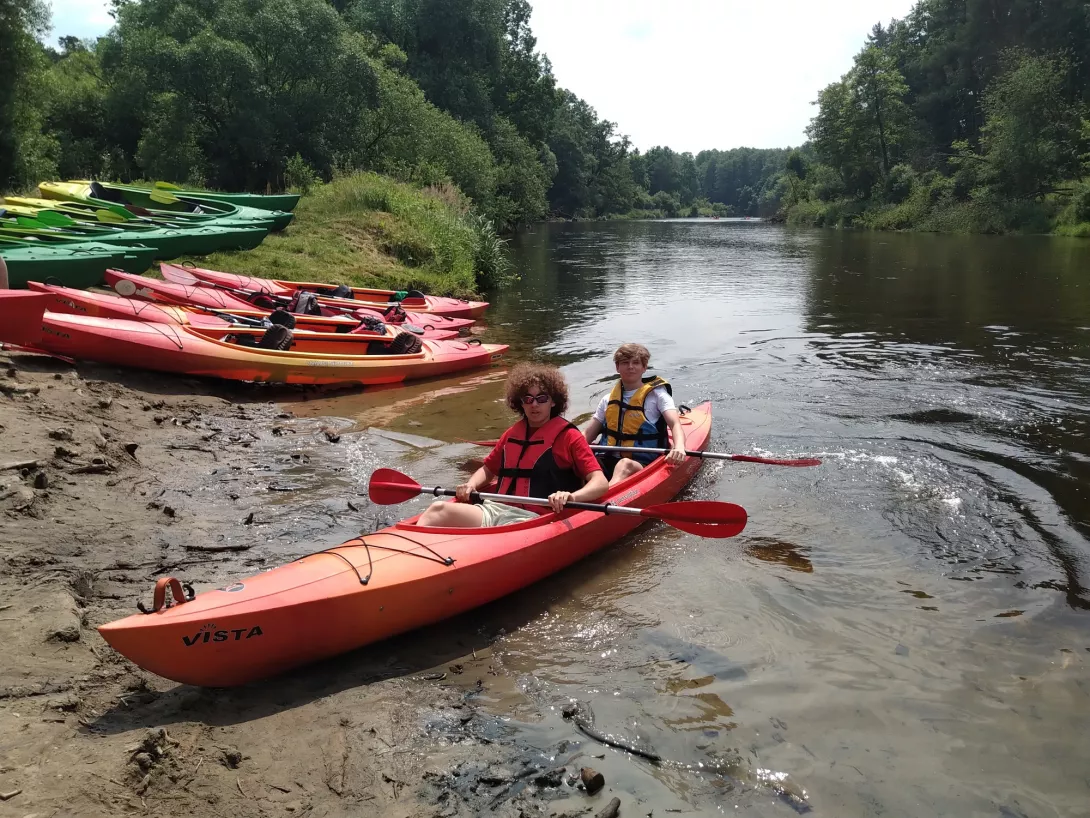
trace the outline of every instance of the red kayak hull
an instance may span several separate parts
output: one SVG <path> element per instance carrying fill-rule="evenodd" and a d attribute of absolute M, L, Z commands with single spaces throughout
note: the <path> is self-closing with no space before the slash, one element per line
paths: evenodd
<path fill-rule="evenodd" d="M 7 292 L 0 294 L 0 340 L 37 348 L 43 351 L 76 359 L 173 373 L 258 382 L 322 385 L 379 385 L 438 376 L 490 365 L 502 357 L 507 345 L 473 344 L 461 341 L 422 341 L 422 351 L 415 354 L 388 355 L 366 354 L 375 337 L 350 334 L 310 338 L 298 334 L 290 351 L 269 350 L 247 347 L 223 340 L 224 329 L 61 314 L 44 311 L 50 294 L 28 293 L 31 298 L 17 299 Z M 28 332 L 28 317 L 37 319 L 36 331 Z M 264 332 L 230 329 L 232 335 Z"/>
<path fill-rule="evenodd" d="M 334 289 L 335 285 L 264 278 L 197 268 L 185 267 L 186 272 L 208 282 L 244 290 L 257 290 L 275 295 L 290 296 L 300 290 L 317 293 Z M 488 307 L 488 303 L 427 295 L 422 298 L 407 298 L 399 302 L 404 309 L 454 318 L 479 318 Z M 336 298 L 320 295 L 319 300 L 324 303 L 359 306 L 361 302 L 385 305 L 390 303 L 395 291 L 352 287 L 353 298 Z"/>
<path fill-rule="evenodd" d="M 254 304 L 235 294 L 207 286 L 183 284 L 172 281 L 155 279 L 111 269 L 105 272 L 106 284 L 123 296 L 179 306 L 195 305 L 213 309 L 237 311 L 256 309 Z M 457 330 L 471 326 L 475 322 L 470 319 L 454 318 L 415 312 L 406 312 L 405 322 L 425 329 L 442 331 Z M 322 309 L 323 317 L 340 318 L 346 315 L 359 317 L 370 315 L 385 320 L 380 309 L 355 304 L 350 311 L 327 306 Z M 175 266 L 163 263 L 160 268 L 167 274 Z M 177 268 L 190 274 L 193 268 Z"/>
<path fill-rule="evenodd" d="M 242 580 L 220 590 L 207 591 L 184 603 L 102 625 L 98 630 L 111 646 L 146 670 L 183 683 L 207 686 L 236 686 L 367 645 L 448 618 L 514 592 L 560 570 L 630 533 L 643 522 L 642 518 L 578 511 L 547 515 L 515 525 L 484 529 L 418 528 L 415 516 L 391 527 Z M 661 458 L 617 486 L 602 500 L 639 508 L 670 501 L 680 492 L 700 468 L 701 460 L 692 457 L 676 468 Z M 688 450 L 703 450 L 709 442 L 712 406 L 705 402 L 682 418 Z"/>
<path fill-rule="evenodd" d="M 145 321 L 202 327 L 232 327 L 234 323 L 224 318 L 204 312 L 201 307 L 177 306 L 85 290 L 28 282 L 28 289 L 50 295 L 46 310 L 50 312 L 108 318 Z M 329 317 L 296 315 L 296 331 L 300 333 L 320 333 L 333 334 L 349 332 L 377 337 L 374 333 L 359 329 L 358 319 L 346 316 Z M 223 314 L 258 320 L 269 315 L 269 311 L 251 308 L 247 310 L 233 309 L 215 311 Z M 425 330 L 419 337 L 428 340 L 449 340 L 459 337 L 457 330 Z M 390 325 L 388 334 L 395 334 L 400 330 Z"/>

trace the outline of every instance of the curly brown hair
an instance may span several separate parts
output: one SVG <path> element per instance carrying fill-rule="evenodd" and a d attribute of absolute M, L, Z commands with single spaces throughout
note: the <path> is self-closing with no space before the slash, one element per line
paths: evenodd
<path fill-rule="evenodd" d="M 543 392 L 549 394 L 555 404 L 551 410 L 551 417 L 560 416 L 568 407 L 568 388 L 563 375 L 555 366 L 536 364 L 520 363 L 510 371 L 506 385 L 506 403 L 512 410 L 520 415 L 525 415 L 521 400 L 532 386 L 536 386 Z"/>

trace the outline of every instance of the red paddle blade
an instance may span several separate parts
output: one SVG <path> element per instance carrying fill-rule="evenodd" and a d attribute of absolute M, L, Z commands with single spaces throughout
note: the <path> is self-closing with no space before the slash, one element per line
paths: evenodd
<path fill-rule="evenodd" d="M 383 505 L 399 504 L 418 496 L 421 490 L 421 486 L 409 476 L 392 469 L 380 468 L 373 473 L 370 479 L 368 490 L 369 499 L 376 504 Z"/>
<path fill-rule="evenodd" d="M 703 537 L 716 538 L 727 538 L 735 536 L 743 531 L 748 519 L 747 511 L 739 505 L 717 501 L 683 501 L 655 505 L 642 509 L 643 516 L 659 519 L 680 530 Z"/>
<path fill-rule="evenodd" d="M 735 454 L 730 456 L 730 460 L 782 466 L 797 467 L 808 467 L 821 465 L 822 460 L 814 458 L 792 459 L 782 459 L 766 458 L 748 455 Z"/>

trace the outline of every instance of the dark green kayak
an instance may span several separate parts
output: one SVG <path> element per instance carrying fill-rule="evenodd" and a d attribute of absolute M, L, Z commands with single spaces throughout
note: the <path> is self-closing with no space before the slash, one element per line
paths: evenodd
<path fill-rule="evenodd" d="M 102 284 L 106 268 L 119 268 L 126 263 L 126 255 L 120 248 L 94 244 L 80 248 L 43 246 L 30 246 L 24 243 L 0 239 L 0 255 L 4 260 L 8 269 L 9 287 L 13 289 L 26 288 L 28 281 L 55 283 L 70 287 L 83 289 Z"/>
<path fill-rule="evenodd" d="M 285 212 L 292 212 L 298 204 L 301 195 L 287 193 L 270 195 L 243 193 L 231 193 L 186 189 L 165 182 L 156 182 L 154 188 L 169 192 L 179 197 L 214 200 L 240 206 L 271 211 L 277 210 Z"/>
<path fill-rule="evenodd" d="M 48 231 L 0 227 L 0 238 L 33 248 L 46 247 L 104 251 L 121 254 L 122 258 L 116 267 L 127 272 L 139 274 L 149 269 L 156 258 L 156 248 L 134 243 L 94 241 L 76 236 L 68 236 Z"/>

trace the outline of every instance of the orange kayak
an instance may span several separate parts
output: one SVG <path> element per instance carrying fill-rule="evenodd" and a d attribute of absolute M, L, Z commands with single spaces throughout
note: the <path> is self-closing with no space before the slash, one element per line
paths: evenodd
<path fill-rule="evenodd" d="M 164 578 L 157 583 L 153 610 L 99 626 L 100 635 L 113 647 L 142 668 L 178 682 L 208 686 L 239 685 L 370 644 L 448 618 L 517 591 L 577 561 L 632 531 L 642 523 L 639 517 L 606 515 L 589 511 L 567 511 L 497 528 L 453 529 L 418 527 L 415 516 L 387 528 L 187 600 L 178 579 Z M 672 500 L 698 471 L 702 460 L 692 457 L 676 468 L 660 458 L 613 488 L 601 501 L 640 508 Z M 711 404 L 703 403 L 682 417 L 688 450 L 705 450 L 711 431 Z"/>
<path fill-rule="evenodd" d="M 201 327 L 226 328 L 240 325 L 233 317 L 248 321 L 260 320 L 271 314 L 265 310 L 219 309 L 171 305 L 126 298 L 115 295 L 51 285 L 31 281 L 26 284 L 30 290 L 48 294 L 47 311 L 58 313 L 144 321 Z M 366 335 L 373 340 L 383 337 L 394 337 L 399 330 L 388 325 L 385 336 L 362 329 L 359 320 L 348 316 L 315 316 L 295 315 L 297 337 L 313 338 L 317 334 L 334 334 L 349 333 Z M 423 330 L 418 336 L 428 340 L 446 340 L 458 338 L 458 330 Z"/>
<path fill-rule="evenodd" d="M 255 310 L 255 305 L 242 297 L 226 290 L 204 286 L 182 284 L 167 280 L 153 279 L 109 268 L 105 274 L 105 283 L 124 297 L 180 306 L 198 306 L 220 310 Z M 403 322 L 428 330 L 458 330 L 475 324 L 474 319 L 458 318 L 408 311 L 402 315 Z M 383 311 L 376 307 L 357 304 L 346 307 L 322 305 L 322 315 L 327 317 L 372 315 L 395 325 L 400 322 L 385 317 Z M 173 265 L 161 264 L 161 270 L 168 273 Z M 192 268 L 179 268 L 189 273 Z"/>
<path fill-rule="evenodd" d="M 291 350 L 283 351 L 244 346 L 225 340 L 225 329 L 62 314 L 45 311 L 51 294 L 31 293 L 29 298 L 13 298 L 12 292 L 0 292 L 0 340 L 75 359 L 177 373 L 246 381 L 322 385 L 376 385 L 444 375 L 488 365 L 500 359 L 508 347 L 468 341 L 421 341 L 423 350 L 414 354 L 367 354 L 368 347 L 376 338 L 344 333 L 317 339 L 297 336 Z M 263 334 L 264 329 L 229 329 L 231 336 Z"/>
<path fill-rule="evenodd" d="M 256 291 L 273 295 L 290 297 L 298 291 L 312 292 L 318 295 L 320 303 L 355 306 L 363 302 L 384 307 L 395 303 L 395 290 L 350 287 L 351 295 L 340 298 L 330 296 L 337 285 L 262 278 L 240 274 L 228 273 L 186 266 L 184 272 L 209 283 L 241 290 Z M 479 318 L 488 307 L 488 302 L 468 301 L 460 299 L 424 295 L 420 297 L 407 297 L 398 302 L 405 310 L 462 318 Z M 163 277 L 170 278 L 165 271 Z"/>

